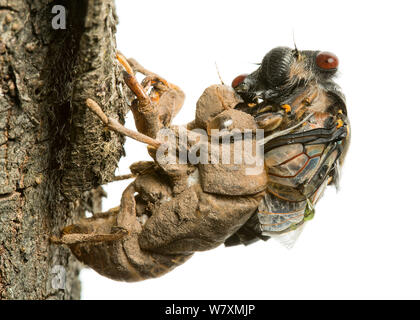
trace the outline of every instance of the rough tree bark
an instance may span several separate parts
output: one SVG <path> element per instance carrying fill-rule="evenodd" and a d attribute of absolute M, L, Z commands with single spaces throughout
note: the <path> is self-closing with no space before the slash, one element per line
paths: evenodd
<path fill-rule="evenodd" d="M 122 85 L 121 70 L 115 59 L 116 47 L 115 39 L 116 17 L 113 0 L 75 0 L 61 1 L 39 0 L 0 0 L 0 299 L 78 299 L 80 295 L 80 284 L 78 278 L 80 266 L 67 248 L 50 244 L 49 237 L 58 234 L 61 228 L 76 221 L 87 210 L 100 211 L 101 190 L 100 185 L 111 180 L 119 159 L 123 153 L 123 138 L 112 132 L 105 131 L 99 121 L 84 105 L 86 98 L 91 97 L 103 106 L 106 113 L 118 118 L 123 122 L 127 110 L 126 91 Z M 66 29 L 53 30 L 51 22 L 53 17 L 52 6 L 62 4 L 66 10 Z M 54 284 L 55 266 L 62 266 L 66 276 L 64 286 L 58 288 Z"/>

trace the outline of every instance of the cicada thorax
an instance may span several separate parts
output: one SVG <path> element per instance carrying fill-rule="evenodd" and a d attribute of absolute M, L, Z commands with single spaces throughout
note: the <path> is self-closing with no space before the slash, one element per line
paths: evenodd
<path fill-rule="evenodd" d="M 258 217 L 263 235 L 272 236 L 282 235 L 285 244 L 291 246 L 306 220 L 310 220 L 314 214 L 314 206 L 322 194 L 326 186 L 333 180 L 338 171 L 338 161 L 343 153 L 343 142 L 347 136 L 348 125 L 345 114 L 338 106 L 334 106 L 334 100 L 329 98 L 323 90 L 315 87 L 307 90 L 297 95 L 287 103 L 278 104 L 265 102 L 259 106 L 250 106 L 253 110 L 247 111 L 254 115 L 257 123 L 265 132 L 264 144 L 265 164 L 269 180 L 266 194 L 258 209 Z"/>

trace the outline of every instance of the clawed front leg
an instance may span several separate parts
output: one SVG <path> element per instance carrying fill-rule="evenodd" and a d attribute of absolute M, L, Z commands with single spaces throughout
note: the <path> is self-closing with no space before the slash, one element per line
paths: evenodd
<path fill-rule="evenodd" d="M 126 82 L 137 98 L 131 105 L 131 109 L 135 119 L 137 130 L 150 136 L 155 137 L 160 128 L 169 126 L 172 120 L 182 107 L 185 97 L 185 95 L 181 89 L 158 75 L 146 69 L 135 60 L 131 59 L 127 60 L 121 53 L 117 53 L 117 58 L 126 70 L 124 77 Z M 140 85 L 135 78 L 135 72 L 138 72 L 146 76 Z M 146 99 L 144 95 L 148 95 Z"/>
<path fill-rule="evenodd" d="M 157 75 L 148 71 L 142 67 L 139 67 L 138 62 L 131 58 L 130 62 L 135 66 L 135 70 L 147 76 L 142 80 L 142 84 L 148 88 L 152 87 L 152 90 L 150 92 L 150 96 L 153 100 L 158 106 L 160 117 L 162 122 L 164 126 L 168 126 L 179 111 L 181 109 L 185 99 L 185 95 L 183 91 L 177 86 L 169 82 Z"/>

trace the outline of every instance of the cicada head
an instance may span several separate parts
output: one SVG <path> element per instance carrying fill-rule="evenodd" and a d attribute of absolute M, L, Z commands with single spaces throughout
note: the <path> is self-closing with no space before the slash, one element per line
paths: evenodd
<path fill-rule="evenodd" d="M 254 107 L 256 105 L 278 105 L 287 104 L 294 100 L 300 95 L 309 87 L 317 87 L 325 91 L 326 94 L 334 98 L 334 104 L 341 104 L 345 110 L 345 101 L 340 89 L 334 82 L 334 78 L 338 70 L 339 60 L 335 54 L 323 51 L 311 51 L 307 50 L 303 51 L 286 47 L 277 47 L 268 52 L 263 59 L 258 69 L 249 75 L 241 75 L 235 78 L 232 83 L 232 87 L 243 99 L 246 106 Z M 253 107 L 253 111 L 259 109 Z"/>

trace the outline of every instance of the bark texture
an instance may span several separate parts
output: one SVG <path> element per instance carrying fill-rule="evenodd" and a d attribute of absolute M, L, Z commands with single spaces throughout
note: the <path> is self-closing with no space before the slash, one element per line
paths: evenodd
<path fill-rule="evenodd" d="M 115 39 L 116 19 L 114 3 L 110 0 L 77 0 L 59 1 L 37 0 L 0 0 L 0 299 L 78 299 L 80 295 L 80 284 L 78 278 L 80 265 L 67 248 L 50 244 L 49 237 L 58 234 L 61 227 L 75 222 L 86 210 L 99 212 L 102 194 L 99 186 L 112 178 L 119 159 L 123 153 L 123 138 L 112 132 L 105 131 L 99 121 L 83 104 L 88 96 L 99 102 L 106 113 L 123 121 L 127 111 L 126 96 L 127 92 L 122 85 L 121 71 L 115 59 L 116 47 Z M 66 10 L 66 29 L 53 30 L 51 22 L 53 18 L 52 6 L 62 4 Z M 65 283 L 61 289 L 54 285 L 57 265 L 65 271 Z"/>

